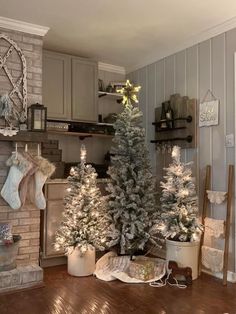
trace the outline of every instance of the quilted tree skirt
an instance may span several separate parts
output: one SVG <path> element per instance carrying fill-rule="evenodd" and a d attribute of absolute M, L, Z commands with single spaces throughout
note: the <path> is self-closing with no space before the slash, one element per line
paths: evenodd
<path fill-rule="evenodd" d="M 154 277 L 152 279 L 143 281 L 144 280 L 137 279 L 130 276 L 130 256 L 119 256 L 114 252 L 109 252 L 99 259 L 96 264 L 96 268 L 94 274 L 97 278 L 104 281 L 108 281 L 119 280 L 126 283 L 150 283 L 159 280 L 165 276 L 166 272 L 166 261 L 158 258 L 149 258 L 147 259 L 155 263 L 154 273 Z M 135 260 L 140 259 L 138 255 Z"/>

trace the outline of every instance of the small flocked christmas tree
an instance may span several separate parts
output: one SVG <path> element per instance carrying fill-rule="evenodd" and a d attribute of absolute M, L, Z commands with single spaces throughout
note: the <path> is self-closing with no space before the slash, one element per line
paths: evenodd
<path fill-rule="evenodd" d="M 142 113 L 139 108 L 132 105 L 132 102 L 137 103 L 136 93 L 139 91 L 140 87 L 135 87 L 127 80 L 126 87 L 119 90 L 123 96 L 123 101 L 124 109 L 118 116 L 114 126 L 115 130 L 114 145 L 111 151 L 112 152 L 111 165 L 108 171 L 111 181 L 107 188 L 109 195 L 108 207 L 116 229 L 120 232 L 119 247 L 120 254 L 132 254 L 138 250 L 143 250 L 145 245 L 149 239 L 152 240 L 150 233 L 156 210 L 155 205 L 154 181 L 152 175 L 145 142 L 145 131 L 142 125 Z"/>
<path fill-rule="evenodd" d="M 165 169 L 166 173 L 164 177 L 165 181 L 161 183 L 162 190 L 161 203 L 159 230 L 165 238 L 183 242 L 190 242 L 198 240 L 202 230 L 202 226 L 199 222 L 197 217 L 198 211 L 198 201 L 195 188 L 194 180 L 190 166 L 190 163 L 186 164 L 180 161 L 180 147 L 174 145 L 172 153 L 173 162 Z"/>
<path fill-rule="evenodd" d="M 86 252 L 88 248 L 95 247 L 101 250 L 108 248 L 116 244 L 118 240 L 118 234 L 113 226 L 111 218 L 107 213 L 105 201 L 96 183 L 97 174 L 94 168 L 90 164 L 85 164 L 86 158 L 86 150 L 83 144 L 81 147 L 81 161 L 78 167 L 72 168 L 68 180 L 69 186 L 67 194 L 64 201 L 65 205 L 65 209 L 63 213 L 63 220 L 56 234 L 55 248 L 59 250 L 62 248 L 68 255 L 76 246 L 82 254 Z"/>

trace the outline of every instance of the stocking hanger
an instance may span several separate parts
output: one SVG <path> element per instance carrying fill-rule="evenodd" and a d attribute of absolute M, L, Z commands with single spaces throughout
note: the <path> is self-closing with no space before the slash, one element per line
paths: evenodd
<path fill-rule="evenodd" d="M 42 155 L 40 153 L 40 144 L 37 144 L 37 156 L 38 156 Z M 28 145 L 26 142 L 25 147 L 25 152 L 28 152 Z"/>
<path fill-rule="evenodd" d="M 17 159 L 18 155 L 18 145 L 16 141 L 15 146 L 15 156 Z"/>
<path fill-rule="evenodd" d="M 41 155 L 40 148 L 40 144 L 37 144 L 37 156 L 39 157 Z"/>
<path fill-rule="evenodd" d="M 37 144 L 37 156 L 41 156 L 41 153 L 40 144 Z M 18 144 L 16 141 L 15 145 L 15 149 L 14 153 L 15 153 L 17 159 L 18 148 Z M 25 152 L 28 152 L 28 144 L 25 144 Z"/>

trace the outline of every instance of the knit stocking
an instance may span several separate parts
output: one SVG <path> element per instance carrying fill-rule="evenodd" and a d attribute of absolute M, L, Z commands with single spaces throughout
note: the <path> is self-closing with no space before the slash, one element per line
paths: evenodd
<path fill-rule="evenodd" d="M 46 201 L 43 192 L 43 187 L 46 181 L 52 174 L 55 170 L 55 166 L 52 164 L 46 159 L 40 156 L 36 157 L 35 158 L 35 162 L 36 162 L 38 166 L 38 170 L 35 172 L 34 177 L 34 181 L 32 185 L 30 186 L 34 188 L 34 190 L 33 191 L 31 187 L 31 201 L 40 209 L 45 209 L 46 207 Z"/>
<path fill-rule="evenodd" d="M 11 157 L 8 159 L 6 163 L 10 168 L 7 178 L 1 191 L 1 195 L 5 201 L 9 204 L 12 209 L 18 209 L 21 207 L 21 203 L 19 195 L 19 185 L 24 176 L 28 173 L 32 166 L 32 164 L 19 153 L 13 153 Z"/>
<path fill-rule="evenodd" d="M 37 163 L 34 160 L 28 153 L 23 153 L 23 155 L 32 165 L 31 169 L 28 172 L 25 177 L 21 180 L 19 188 L 20 198 L 21 202 L 21 206 L 24 206 L 25 204 L 26 198 L 27 196 L 30 179 L 35 173 L 38 169 Z"/>

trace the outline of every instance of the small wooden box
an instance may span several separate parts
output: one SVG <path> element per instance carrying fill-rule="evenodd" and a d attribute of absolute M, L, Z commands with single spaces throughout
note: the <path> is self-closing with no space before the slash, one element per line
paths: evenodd
<path fill-rule="evenodd" d="M 53 151 L 53 154 L 51 150 L 50 152 L 52 153 L 47 153 L 47 150 L 45 153 L 45 149 L 43 152 L 42 150 L 42 156 L 48 160 L 52 162 L 58 162 L 62 161 L 62 150 L 58 150 L 60 149 Z"/>
<path fill-rule="evenodd" d="M 42 149 L 46 148 L 47 149 L 58 149 L 59 143 L 59 141 L 57 140 L 49 140 L 43 143 L 42 144 Z"/>
<path fill-rule="evenodd" d="M 51 179 L 60 178 L 64 178 L 65 168 L 65 163 L 61 161 L 57 162 L 53 162 L 53 163 L 56 168 L 54 173 L 52 174 Z"/>

